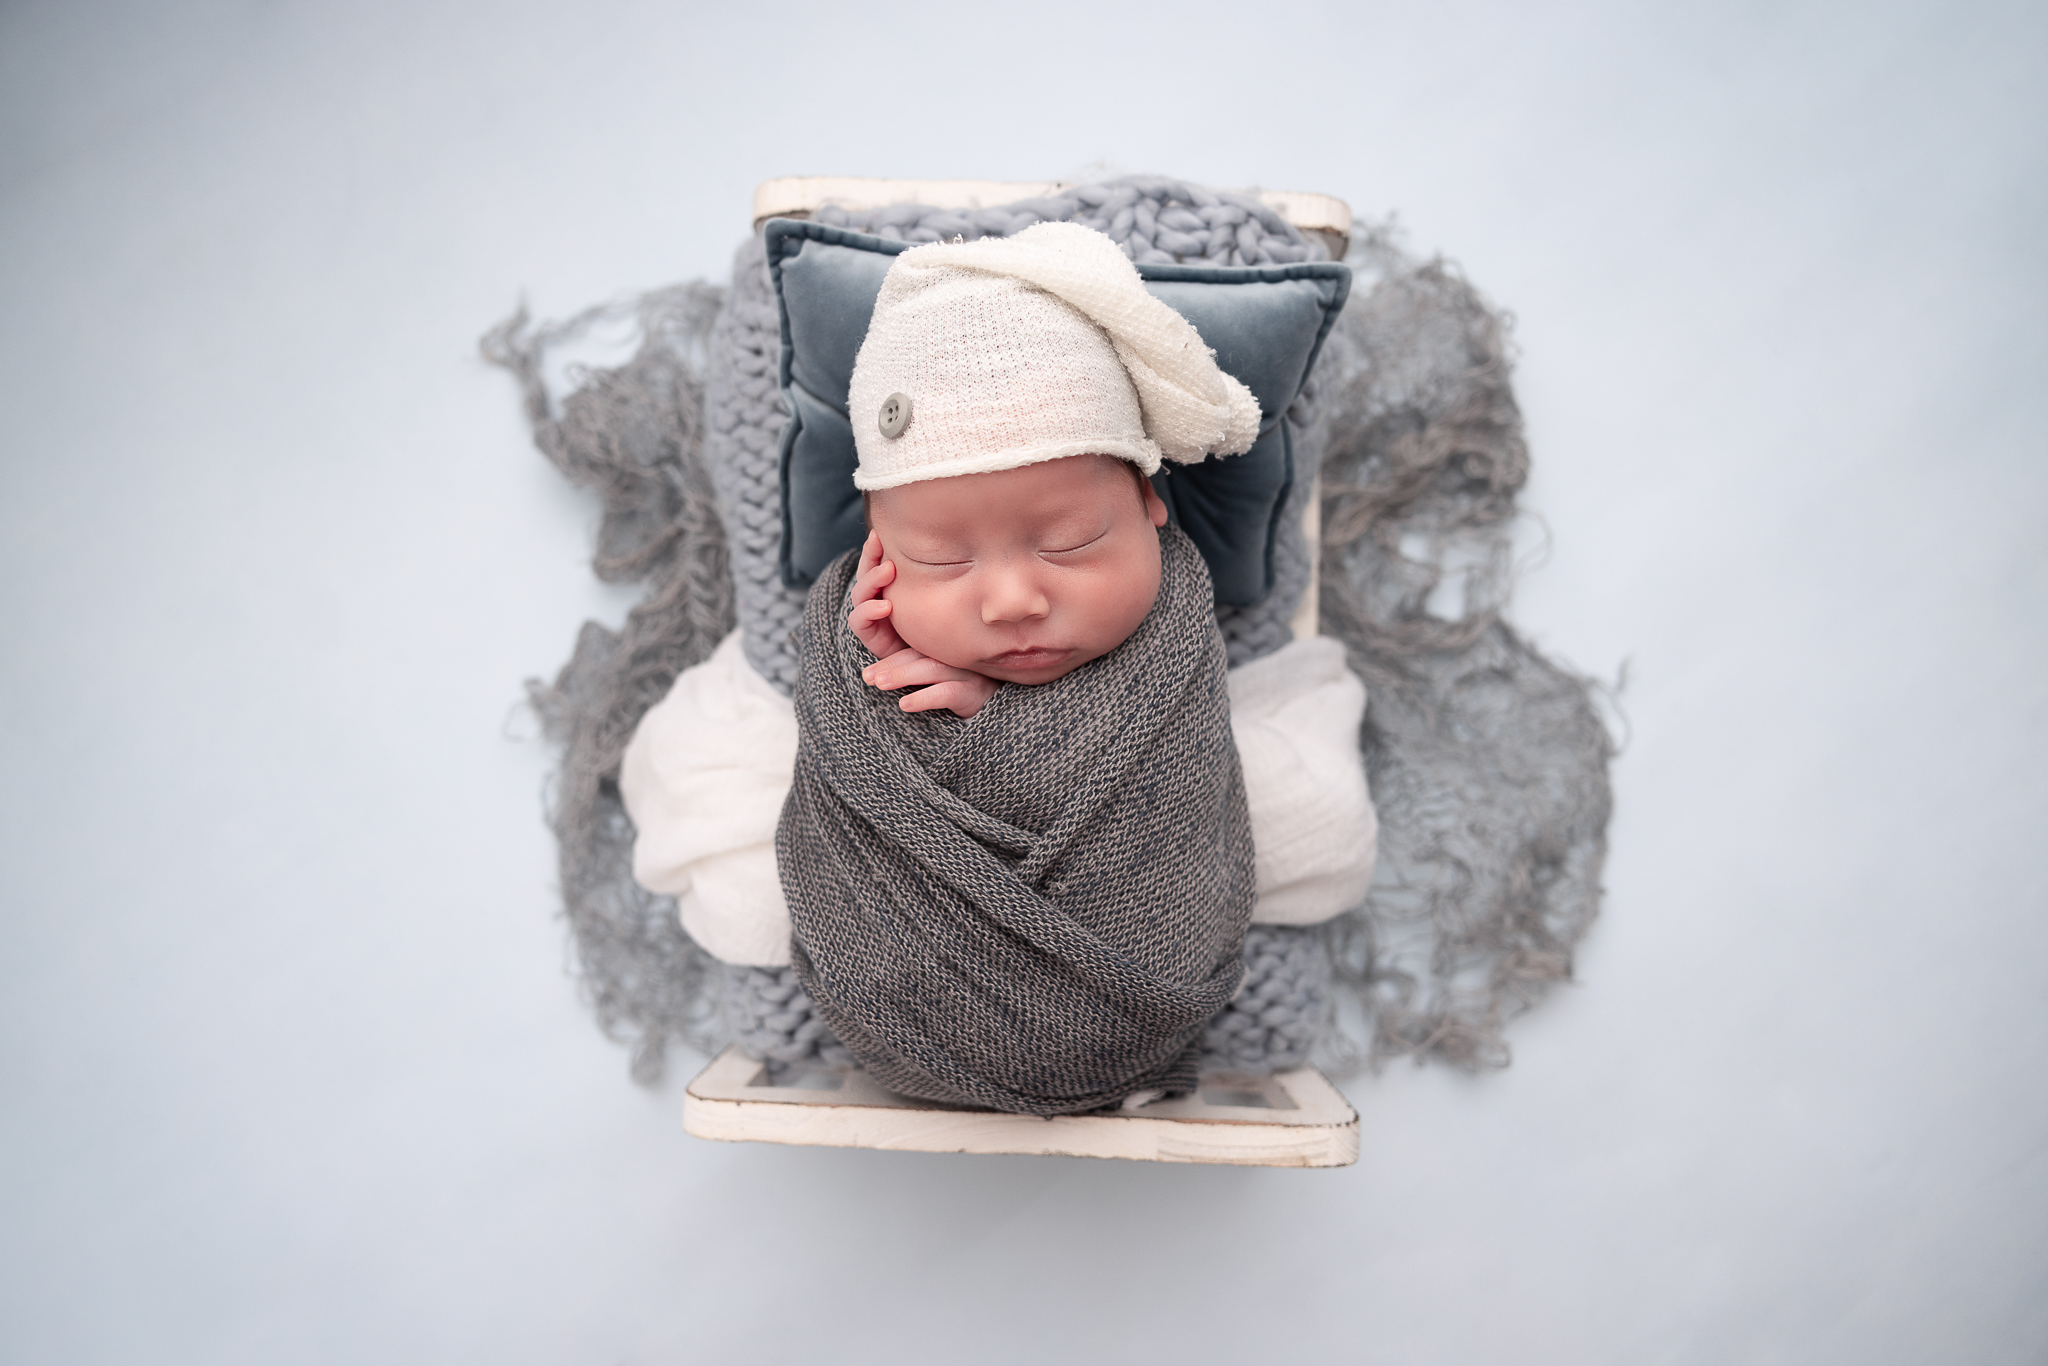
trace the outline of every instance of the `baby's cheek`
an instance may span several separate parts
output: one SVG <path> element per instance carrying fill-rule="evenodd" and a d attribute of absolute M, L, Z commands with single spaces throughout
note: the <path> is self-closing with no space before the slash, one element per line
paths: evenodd
<path fill-rule="evenodd" d="M 951 662 L 945 657 L 951 652 L 935 627 L 937 616 L 933 594 L 927 589 L 900 581 L 884 590 L 882 596 L 892 604 L 890 620 L 898 635 L 907 645 L 930 658 Z"/>
<path fill-rule="evenodd" d="M 1116 579 L 1120 590 L 1119 614 L 1126 635 L 1136 630 L 1156 602 L 1160 585 L 1161 568 L 1155 547 L 1150 547 L 1152 554 L 1135 553 L 1121 569 Z"/>
<path fill-rule="evenodd" d="M 1137 630 L 1151 610 L 1157 596 L 1156 587 L 1149 591 L 1140 590 L 1129 597 L 1122 616 L 1120 638 L 1127 638 Z"/>

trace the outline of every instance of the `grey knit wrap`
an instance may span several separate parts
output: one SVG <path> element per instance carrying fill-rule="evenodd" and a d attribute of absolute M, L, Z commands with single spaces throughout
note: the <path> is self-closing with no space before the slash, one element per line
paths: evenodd
<path fill-rule="evenodd" d="M 860 552 L 842 554 L 811 589 L 802 629 L 795 775 L 778 830 L 777 860 L 792 922 L 795 973 L 833 1032 L 881 1085 L 912 1097 L 1044 1116 L 1110 1107 L 1138 1090 L 1192 1090 L 1202 1032 L 1240 985 L 1241 945 L 1255 895 L 1253 848 L 1208 572 L 1190 539 L 1170 525 L 1160 530 L 1162 577 L 1158 598 L 1138 629 L 1113 651 L 1043 686 L 1001 685 L 970 721 L 941 710 L 907 713 L 860 675 L 876 659 L 845 625 Z"/>
<path fill-rule="evenodd" d="M 1300 519 L 1316 472 L 1323 477 L 1322 631 L 1340 638 L 1372 694 L 1361 741 L 1380 819 L 1379 873 L 1364 906 L 1322 927 L 1252 926 L 1245 938 L 1246 985 L 1207 1031 L 1204 1066 L 1259 1072 L 1319 1057 L 1335 1066 L 1408 1054 L 1474 1068 L 1505 1063 L 1504 1025 L 1571 973 L 1572 951 L 1596 913 L 1608 815 L 1610 742 L 1590 683 L 1543 657 L 1506 624 L 1517 494 L 1529 474 L 1502 317 L 1449 265 L 1406 255 L 1387 228 L 1366 228 L 1353 239 L 1351 300 L 1295 409 L 1297 473 L 1275 555 L 1277 588 L 1264 604 L 1216 613 L 1233 666 L 1279 648 L 1308 579 Z M 620 632 L 587 623 L 559 677 L 529 690 L 562 760 L 548 806 L 580 976 L 602 1029 L 632 1043 L 635 1078 L 654 1080 L 670 1039 L 710 1050 L 735 1041 L 776 1068 L 842 1065 L 846 1058 L 789 969 L 726 968 L 681 932 L 673 899 L 645 892 L 630 880 L 631 829 L 616 791 L 619 759 L 634 726 L 683 668 L 703 660 L 737 619 L 753 666 L 787 692 L 796 677 L 792 639 L 803 601 L 779 583 L 777 319 L 759 237 L 741 246 L 730 289 L 680 285 L 540 328 L 519 313 L 484 338 L 484 354 L 517 375 L 542 453 L 605 500 L 596 569 L 605 580 L 648 585 Z M 860 213 L 820 209 L 821 221 L 916 242 L 1007 233 L 1053 218 L 1100 228 L 1141 260 L 1237 266 L 1321 258 L 1325 253 L 1256 199 L 1146 176 L 1075 188 L 1055 197 L 969 212 L 908 205 Z M 637 320 L 642 345 L 625 365 L 568 371 L 574 393 L 553 403 L 544 376 L 588 331 Z"/>

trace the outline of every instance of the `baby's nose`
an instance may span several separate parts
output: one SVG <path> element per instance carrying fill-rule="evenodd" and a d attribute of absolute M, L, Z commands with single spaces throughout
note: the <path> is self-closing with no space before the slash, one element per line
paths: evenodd
<path fill-rule="evenodd" d="M 992 574 L 983 598 L 981 613 L 985 624 L 1022 621 L 1047 616 L 1050 602 L 1029 574 L 999 571 Z"/>

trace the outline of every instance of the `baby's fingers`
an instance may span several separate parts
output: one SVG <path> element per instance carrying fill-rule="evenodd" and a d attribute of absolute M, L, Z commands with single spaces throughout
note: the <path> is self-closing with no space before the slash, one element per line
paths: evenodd
<path fill-rule="evenodd" d="M 879 658 L 889 657 L 903 650 L 903 644 L 890 621 L 894 606 L 885 599 L 871 599 L 855 606 L 849 614 L 848 626 L 862 645 Z"/>
<path fill-rule="evenodd" d="M 994 680 L 964 671 L 954 670 L 959 677 L 919 689 L 903 698 L 898 705 L 905 712 L 917 712 L 947 708 L 962 718 L 972 718 L 993 694 L 997 685 Z"/>
<path fill-rule="evenodd" d="M 863 669 L 863 680 L 883 691 L 917 688 L 898 703 L 906 713 L 945 708 L 964 718 L 974 716 L 995 692 L 996 682 L 980 674 L 950 666 L 907 647 Z"/>
<path fill-rule="evenodd" d="M 883 558 L 878 535 L 871 532 L 864 543 L 858 570 L 852 591 L 853 600 L 859 602 L 872 597 L 892 582 L 895 576 L 895 564 Z"/>
<path fill-rule="evenodd" d="M 863 681 L 879 689 L 888 690 L 928 685 L 959 677 L 964 672 L 925 656 L 910 647 L 904 647 L 869 665 L 862 672 Z"/>

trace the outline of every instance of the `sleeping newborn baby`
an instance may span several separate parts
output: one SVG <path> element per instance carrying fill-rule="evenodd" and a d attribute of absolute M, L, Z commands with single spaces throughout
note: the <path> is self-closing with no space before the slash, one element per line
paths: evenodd
<path fill-rule="evenodd" d="M 1038 1114 L 1076 1113 L 1192 1086 L 1201 1030 L 1235 991 L 1256 888 L 1251 834 L 1207 569 L 1147 481 L 1165 453 L 1188 459 L 1249 448 L 1258 431 L 1256 400 L 1219 368 L 1191 325 L 1144 290 L 1132 265 L 1107 238 L 1075 225 L 1044 225 L 1009 240 L 925 247 L 900 255 L 885 282 L 848 391 L 872 532 L 821 576 L 808 598 L 795 703 L 800 745 L 776 848 L 793 931 L 792 961 L 819 1014 L 881 1085 L 920 1098 Z"/>
<path fill-rule="evenodd" d="M 633 872 L 647 888 L 676 895 L 685 929 L 725 963 L 792 967 L 820 1018 L 882 1086 L 927 1100 L 1043 1115 L 1091 1111 L 1191 1088 L 1203 1029 L 1239 988 L 1246 923 L 1310 924 L 1357 904 L 1372 873 L 1373 822 L 1356 741 L 1365 696 L 1334 641 L 1307 638 L 1228 674 L 1207 567 L 1149 482 L 1164 460 L 1189 462 L 1246 451 L 1259 434 L 1257 401 L 1219 366 L 1193 326 L 1150 293 L 1110 239 L 1074 224 L 1042 224 L 1008 239 L 913 247 L 891 264 L 847 396 L 870 535 L 819 575 L 799 629 L 800 678 L 787 701 L 746 664 L 737 632 L 647 714 L 624 757 L 620 790 L 637 829 Z"/>

